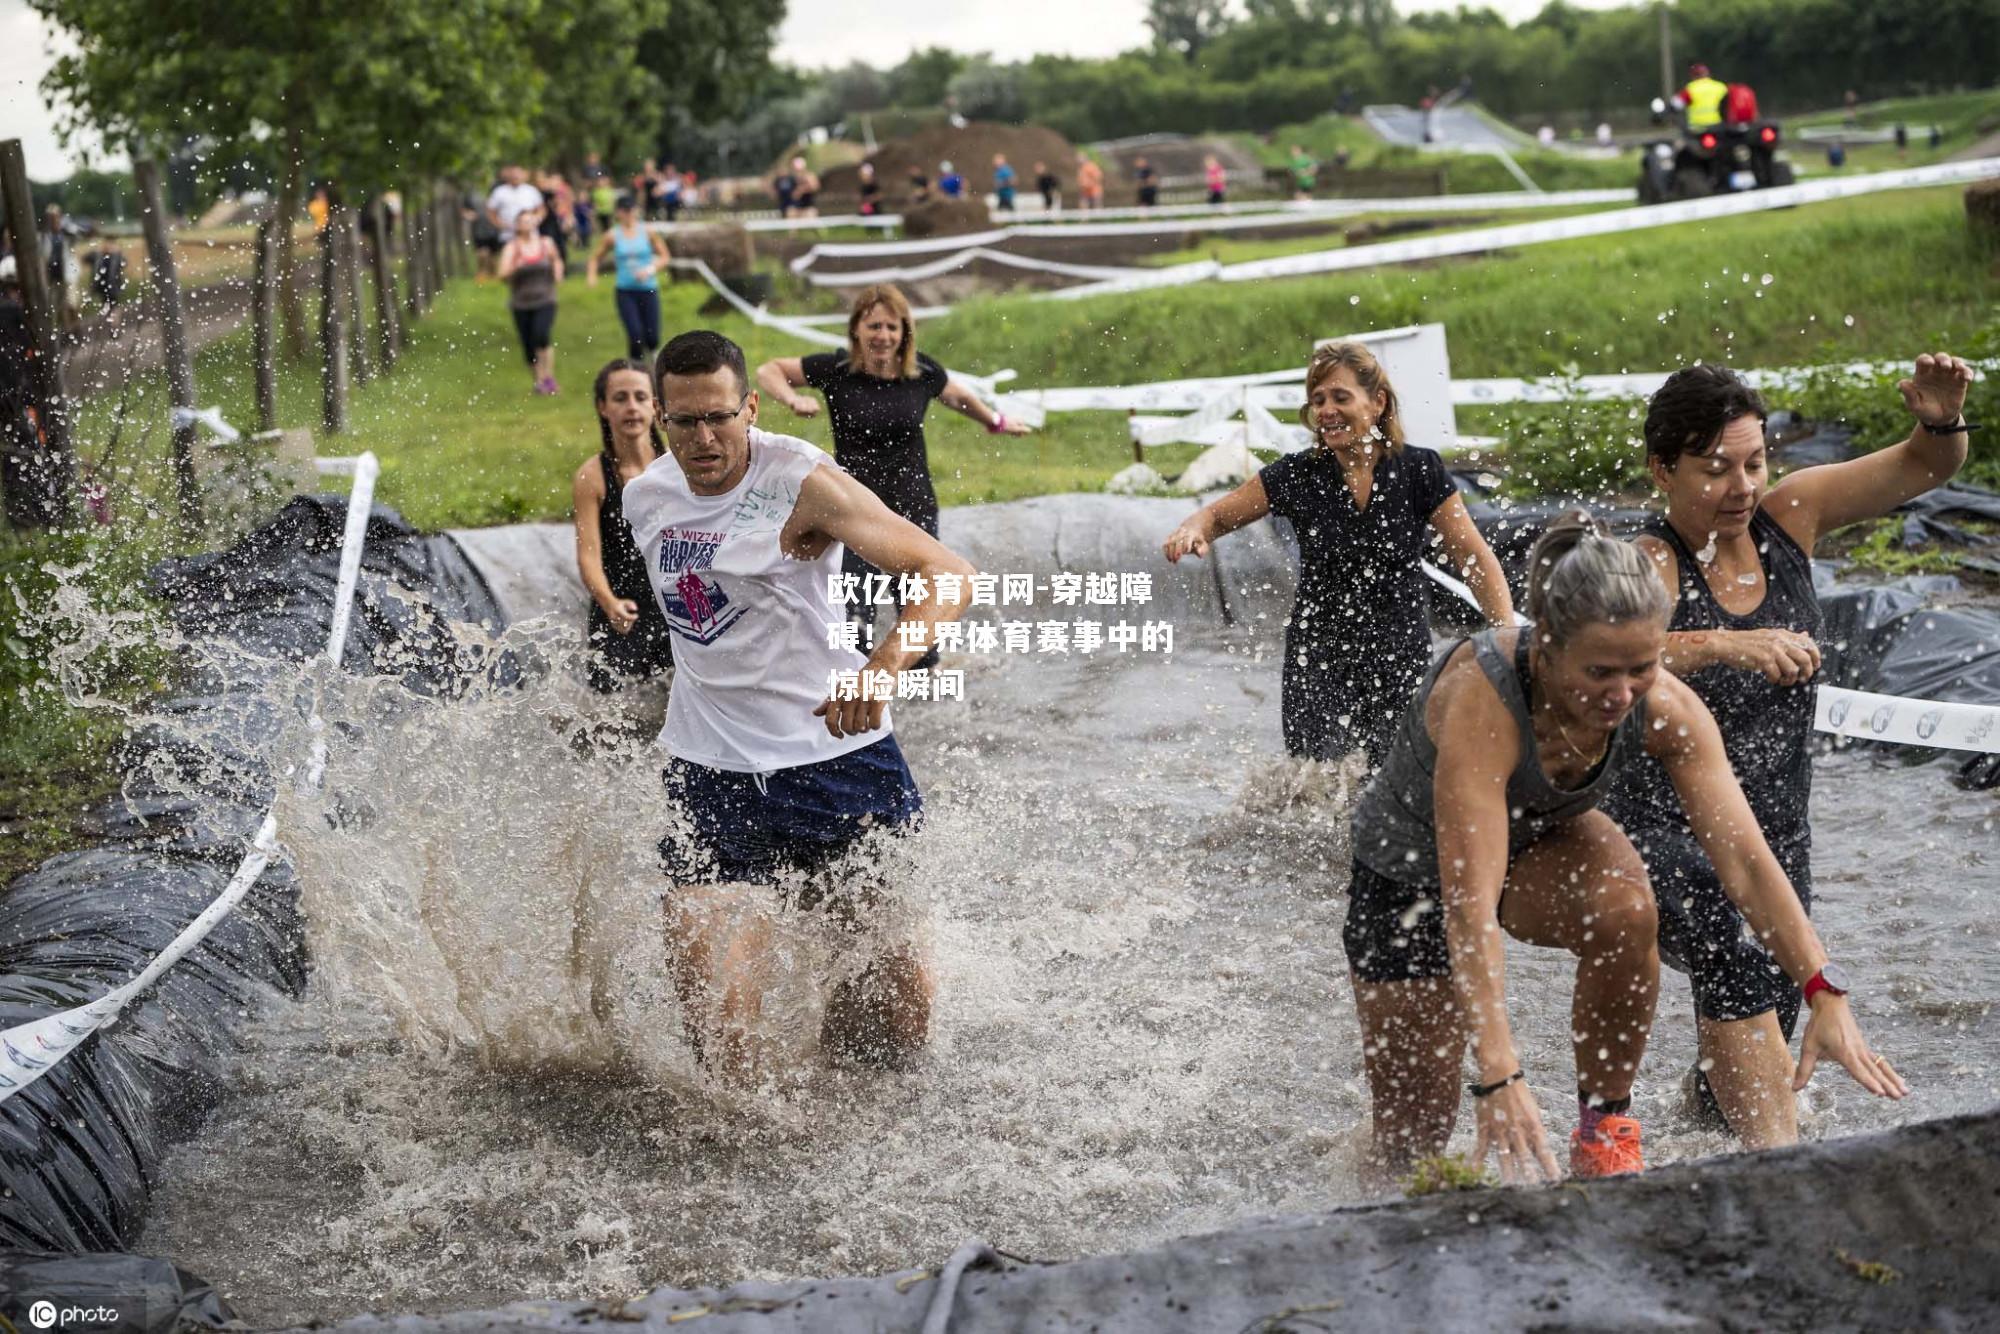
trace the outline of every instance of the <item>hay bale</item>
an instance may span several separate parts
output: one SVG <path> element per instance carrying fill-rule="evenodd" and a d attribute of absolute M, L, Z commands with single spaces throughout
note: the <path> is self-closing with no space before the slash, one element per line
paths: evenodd
<path fill-rule="evenodd" d="M 747 274 L 753 266 L 754 249 L 750 234 L 739 224 L 702 225 L 675 229 L 666 237 L 668 248 L 675 259 L 702 260 L 719 276 L 726 278 Z M 676 281 L 700 281 L 696 275 L 676 269 L 673 276 Z"/>
<path fill-rule="evenodd" d="M 1968 220 L 1974 231 L 1994 240 L 2000 240 L 2000 178 L 1990 178 L 1969 184 L 1964 194 L 1964 202 Z"/>
<path fill-rule="evenodd" d="M 907 207 L 902 214 L 903 231 L 907 237 L 918 238 L 967 234 L 988 230 L 992 225 L 988 209 L 983 199 L 975 198 L 939 199 Z"/>

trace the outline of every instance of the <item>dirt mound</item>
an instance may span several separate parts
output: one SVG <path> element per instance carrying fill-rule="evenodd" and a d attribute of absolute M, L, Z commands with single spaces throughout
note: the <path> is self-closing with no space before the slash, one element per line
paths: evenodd
<path fill-rule="evenodd" d="M 1100 156 L 1106 160 L 1107 172 L 1114 177 L 1131 178 L 1135 160 L 1143 155 L 1163 178 L 1201 177 L 1205 169 L 1205 158 L 1213 153 L 1234 181 L 1248 182 L 1259 179 L 1263 171 L 1256 159 L 1234 142 L 1223 139 L 1147 136 L 1142 139 L 1116 142 L 1105 146 Z"/>
<path fill-rule="evenodd" d="M 966 179 L 969 192 L 982 195 L 992 190 L 993 155 L 1004 154 L 1017 173 L 1017 189 L 1024 195 L 1034 191 L 1034 163 L 1043 161 L 1072 192 L 1077 162 L 1076 149 L 1059 134 L 1039 126 L 973 122 L 960 129 L 944 123 L 924 128 L 908 136 L 881 144 L 870 158 L 882 186 L 885 209 L 899 212 L 910 200 L 909 174 L 912 167 L 920 168 L 935 186 L 941 162 L 950 161 Z M 837 167 L 822 173 L 822 212 L 835 201 L 851 204 L 857 195 L 859 165 Z"/>

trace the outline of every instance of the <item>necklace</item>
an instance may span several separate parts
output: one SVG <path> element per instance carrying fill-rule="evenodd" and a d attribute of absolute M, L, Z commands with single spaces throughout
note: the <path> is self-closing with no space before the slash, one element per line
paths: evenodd
<path fill-rule="evenodd" d="M 1574 741 L 1569 734 L 1560 714 L 1545 698 L 1544 703 L 1548 715 L 1555 724 L 1563 742 L 1576 758 L 1585 760 L 1585 752 Z M 1615 729 L 1607 733 L 1602 744 L 1595 755 L 1589 756 L 1585 761 L 1587 769 L 1595 767 L 1608 751 Z"/>

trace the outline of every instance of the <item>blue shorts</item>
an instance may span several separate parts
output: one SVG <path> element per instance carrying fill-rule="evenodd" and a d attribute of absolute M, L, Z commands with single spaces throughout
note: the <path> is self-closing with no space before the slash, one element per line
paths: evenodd
<path fill-rule="evenodd" d="M 870 848 L 880 849 L 880 836 L 912 833 L 921 822 L 922 798 L 892 733 L 861 749 L 817 763 L 757 774 L 718 770 L 673 757 L 662 774 L 668 795 L 683 817 L 659 843 L 664 873 L 677 885 L 741 882 L 764 884 L 792 883 L 830 870 L 853 854 L 857 869 L 866 869 Z M 799 907 L 811 907 L 821 894 L 809 885 L 798 890 Z"/>

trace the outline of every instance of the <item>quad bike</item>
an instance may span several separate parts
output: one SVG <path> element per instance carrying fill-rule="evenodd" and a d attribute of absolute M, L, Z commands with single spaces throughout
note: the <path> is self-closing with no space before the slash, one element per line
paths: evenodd
<path fill-rule="evenodd" d="M 1674 137 L 1654 140 L 1643 147 L 1638 192 L 1639 203 L 1650 204 L 1705 197 L 1728 192 L 1784 186 L 1794 183 L 1793 165 L 1775 156 L 1782 139 L 1782 128 L 1774 121 L 1757 120 L 1744 123 L 1718 124 L 1697 129 L 1680 129 Z M 1656 98 L 1653 105 L 1656 123 L 1666 120 L 1667 104 Z"/>

